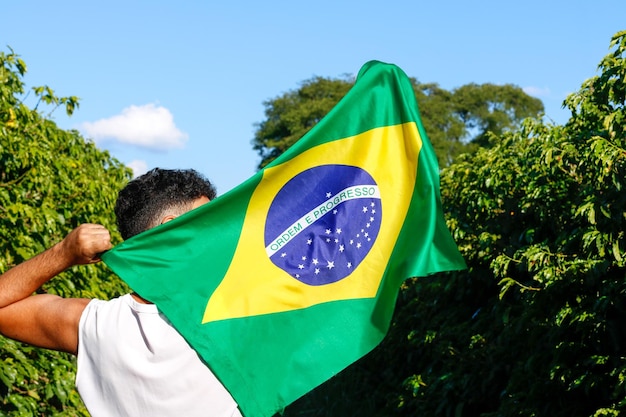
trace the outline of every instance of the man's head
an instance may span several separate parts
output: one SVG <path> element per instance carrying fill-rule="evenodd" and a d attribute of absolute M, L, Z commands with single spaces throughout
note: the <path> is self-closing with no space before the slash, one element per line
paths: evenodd
<path fill-rule="evenodd" d="M 115 208 L 118 227 L 123 239 L 127 239 L 144 231 L 191 210 L 199 198 L 206 197 L 210 200 L 216 197 L 215 187 L 204 177 L 194 170 L 169 170 L 156 168 L 143 175 L 132 180 L 119 193 Z"/>

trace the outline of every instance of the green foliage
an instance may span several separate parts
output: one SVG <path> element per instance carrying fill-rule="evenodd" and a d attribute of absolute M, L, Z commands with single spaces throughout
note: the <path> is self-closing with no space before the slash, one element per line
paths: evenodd
<path fill-rule="evenodd" d="M 78 106 L 78 99 L 74 97 L 58 97 L 48 86 L 32 88 L 37 105 L 31 110 L 21 101 L 25 96 L 23 77 L 26 72 L 26 64 L 12 51 L 0 54 L 0 227 L 3 239 L 0 245 L 0 273 L 46 249 L 62 239 L 70 230 L 82 223 L 101 223 L 113 232 L 113 239 L 119 241 L 114 221 L 113 208 L 117 192 L 130 177 L 131 171 L 105 152 L 98 150 L 93 143 L 86 141 L 75 131 L 61 130 L 48 116 L 60 105 L 70 115 Z M 0 337 L 0 416 L 88 416 L 74 387 L 75 363 L 70 355 L 33 348 Z M 42 290 L 63 296 L 107 299 L 127 291 L 125 285 L 101 265 L 91 265 L 68 270 L 47 284 Z M 49 115 L 42 115 L 38 106 L 51 109 Z"/>
<path fill-rule="evenodd" d="M 416 79 L 411 79 L 413 85 L 420 111 L 422 122 L 438 158 L 440 166 L 446 166 L 451 163 L 455 156 L 469 150 L 469 146 L 461 140 L 467 136 L 467 128 L 463 121 L 456 117 L 454 112 L 455 102 L 454 92 L 450 92 L 441 88 L 436 83 L 421 84 Z"/>
<path fill-rule="evenodd" d="M 253 145 L 253 149 L 259 152 L 262 159 L 259 165 L 261 169 L 281 154 L 307 132 L 327 114 L 351 88 L 353 81 L 346 79 L 334 79 L 319 77 L 315 77 L 302 83 L 300 89 L 288 92 L 277 98 L 264 102 L 266 120 L 258 124 Z"/>
<path fill-rule="evenodd" d="M 518 87 L 512 85 L 468 84 L 450 92 L 441 88 L 435 83 L 422 84 L 415 79 L 411 79 L 420 109 L 423 123 L 438 156 L 440 165 L 448 166 L 458 154 L 472 152 L 479 146 L 485 147 L 490 146 L 487 137 L 491 134 L 497 134 L 516 129 L 524 118 L 539 115 L 543 112 L 543 105 L 540 100 L 528 96 Z M 263 168 L 299 139 L 327 114 L 352 87 L 354 80 L 349 78 L 337 79 L 316 77 L 303 82 L 299 89 L 288 92 L 264 103 L 266 120 L 258 124 L 253 141 L 253 147 L 262 158 L 258 168 Z"/>
<path fill-rule="evenodd" d="M 518 87 L 510 84 L 502 85 L 487 84 L 479 85 L 472 83 L 455 89 L 455 112 L 470 130 L 477 130 L 472 141 L 484 147 L 488 147 L 490 137 L 498 136 L 507 131 L 517 130 L 519 122 L 527 117 L 540 114 L 543 110 L 543 106 L 540 100 L 527 95 Z"/>
<path fill-rule="evenodd" d="M 625 234 L 626 218 L 626 140 L 624 129 L 626 105 L 626 31 L 617 33 L 611 41 L 611 52 L 599 64 L 600 75 L 585 81 L 580 91 L 565 100 L 573 115 L 565 126 L 556 126 L 528 118 L 519 131 L 505 131 L 497 137 L 488 137 L 491 147 L 461 156 L 441 173 L 442 197 L 450 229 L 469 266 L 468 270 L 412 280 L 402 289 L 392 327 L 386 340 L 368 356 L 286 410 L 286 416 L 346 415 L 336 411 L 336 402 L 344 402 L 344 412 L 351 404 L 361 416 L 417 415 L 458 416 L 617 416 L 626 410 L 626 252 Z"/>

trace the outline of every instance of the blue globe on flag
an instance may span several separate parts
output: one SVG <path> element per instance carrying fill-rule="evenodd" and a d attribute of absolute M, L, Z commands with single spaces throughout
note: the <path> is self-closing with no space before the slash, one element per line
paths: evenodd
<path fill-rule="evenodd" d="M 276 195 L 269 208 L 264 235 L 267 254 L 273 263 L 298 281 L 310 285 L 319 286 L 339 281 L 350 275 L 366 257 L 378 236 L 382 211 L 381 200 L 378 186 L 370 174 L 359 167 L 343 165 L 323 165 L 303 171 L 286 183 Z"/>

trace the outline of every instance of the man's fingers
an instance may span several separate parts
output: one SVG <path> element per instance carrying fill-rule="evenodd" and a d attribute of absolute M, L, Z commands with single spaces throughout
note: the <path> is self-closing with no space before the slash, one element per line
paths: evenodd
<path fill-rule="evenodd" d="M 94 263 L 100 261 L 100 255 L 104 252 L 112 248 L 111 240 L 109 231 L 103 226 L 98 224 L 82 224 L 71 232 L 65 239 L 66 248 L 74 259 L 74 264 L 79 264 Z"/>

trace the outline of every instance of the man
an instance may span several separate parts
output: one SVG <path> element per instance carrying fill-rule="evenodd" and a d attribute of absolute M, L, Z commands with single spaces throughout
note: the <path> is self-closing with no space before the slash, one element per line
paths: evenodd
<path fill-rule="evenodd" d="M 133 416 L 165 417 L 170 416 L 241 416 L 234 400 L 203 362 L 165 318 L 158 313 L 156 306 L 133 293 L 109 301 L 59 297 L 51 294 L 32 295 L 41 285 L 71 266 L 99 262 L 99 254 L 111 248 L 109 232 L 101 225 L 83 224 L 71 232 L 57 245 L 0 275 L 0 333 L 10 338 L 37 346 L 77 354 L 76 386 L 92 417 Z M 202 205 L 215 197 L 215 189 L 210 182 L 193 170 L 169 170 L 155 169 L 129 183 L 119 194 L 115 209 L 118 226 L 123 238 L 127 239 L 150 228 L 155 227 Z"/>

